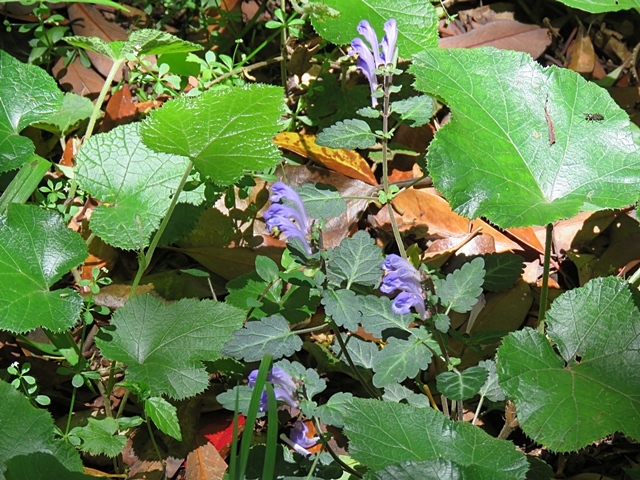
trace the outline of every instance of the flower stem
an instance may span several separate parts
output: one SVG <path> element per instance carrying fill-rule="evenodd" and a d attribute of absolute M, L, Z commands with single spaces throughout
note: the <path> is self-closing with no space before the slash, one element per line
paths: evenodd
<path fill-rule="evenodd" d="M 405 260 L 407 257 L 403 243 L 395 217 L 395 213 L 389 197 L 391 195 L 389 185 L 388 172 L 388 160 L 389 154 L 387 137 L 389 129 L 388 121 L 390 114 L 390 97 L 391 75 L 383 75 L 383 92 L 384 90 L 382 117 L 383 127 L 382 150 L 382 174 L 383 188 L 388 200 L 387 207 L 390 221 L 393 233 L 400 254 Z"/>
<path fill-rule="evenodd" d="M 538 318 L 538 326 L 537 328 L 539 332 L 544 334 L 545 328 L 545 316 L 547 307 L 548 287 L 548 282 L 550 266 L 550 256 L 552 240 L 553 226 L 550 222 L 546 228 L 545 249 L 543 269 L 543 273 L 542 286 L 540 298 L 540 304 Z"/>

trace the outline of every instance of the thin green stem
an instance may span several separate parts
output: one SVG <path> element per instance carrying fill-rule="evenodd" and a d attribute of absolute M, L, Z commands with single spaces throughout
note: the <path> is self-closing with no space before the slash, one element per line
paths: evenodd
<path fill-rule="evenodd" d="M 84 143 L 88 141 L 92 135 L 97 120 L 101 112 L 101 108 L 105 98 L 118 71 L 124 63 L 126 59 L 117 59 L 113 64 L 106 79 L 95 105 L 92 113 L 90 117 L 86 132 L 84 139 Z"/>
<path fill-rule="evenodd" d="M 636 285 L 640 279 L 640 267 L 628 280 L 628 282 L 632 285 Z"/>
<path fill-rule="evenodd" d="M 286 66 L 287 50 L 286 45 L 288 41 L 288 35 L 287 37 L 288 30 L 285 25 L 281 30 L 281 43 L 280 47 L 282 60 L 280 65 L 281 69 L 281 79 L 283 88 L 286 93 L 287 87 L 287 77 Z M 286 20 L 287 16 L 286 7 L 286 0 L 281 0 L 281 7 L 282 18 Z"/>
<path fill-rule="evenodd" d="M 148 431 L 155 451 L 157 455 L 159 460 L 163 466 L 163 473 L 164 471 L 164 461 L 158 445 L 155 438 L 152 427 L 151 426 L 151 422 L 146 413 L 146 411 L 144 415 L 145 419 L 145 423 L 147 424 Z"/>
<path fill-rule="evenodd" d="M 537 328 L 539 332 L 544 334 L 545 330 L 545 317 L 547 306 L 548 288 L 548 284 L 550 265 L 550 259 L 552 240 L 553 226 L 550 222 L 546 227 L 545 249 L 543 269 L 543 273 L 542 286 L 540 298 L 540 304 L 538 318 L 538 326 Z"/>
<path fill-rule="evenodd" d="M 333 330 L 340 345 L 341 350 L 344 355 L 347 362 L 358 379 L 368 393 L 374 398 L 381 399 L 380 393 L 373 390 L 369 382 L 366 381 L 359 370 L 356 366 L 351 357 L 349 353 L 345 343 L 341 335 L 338 327 L 335 323 L 335 321 L 331 320 L 331 326 Z"/>
<path fill-rule="evenodd" d="M 74 407 L 77 390 L 76 386 L 75 388 L 74 386 L 72 393 L 72 394 L 68 416 L 65 428 L 65 434 L 64 432 L 65 437 L 69 434 Z"/>
<path fill-rule="evenodd" d="M 382 116 L 383 126 L 382 151 L 382 176 L 384 192 L 387 194 L 387 207 L 391 225 L 394 237 L 397 244 L 400 255 L 405 259 L 407 258 L 406 252 L 403 243 L 395 217 L 395 213 L 392 205 L 389 199 L 390 193 L 388 174 L 389 174 L 388 163 L 389 154 L 388 147 L 388 138 L 389 124 L 388 120 L 390 116 L 390 75 L 383 75 L 383 87 L 384 91 Z"/>
<path fill-rule="evenodd" d="M 143 259 L 140 258 L 138 271 L 131 286 L 129 300 L 135 296 L 135 291 L 146 269 L 150 262 L 164 231 L 166 228 L 180 196 L 189 177 L 193 168 L 193 163 L 190 161 L 187 166 L 178 186 L 174 194 L 167 212 L 153 238 Z"/>
<path fill-rule="evenodd" d="M 328 442 L 324 442 L 323 446 L 325 449 L 344 471 L 355 477 L 359 478 L 363 478 L 363 475 L 358 472 L 344 462 L 333 450 L 329 445 Z M 316 430 L 319 435 L 322 431 L 322 427 L 318 419 L 314 417 L 314 422 L 316 426 Z"/>

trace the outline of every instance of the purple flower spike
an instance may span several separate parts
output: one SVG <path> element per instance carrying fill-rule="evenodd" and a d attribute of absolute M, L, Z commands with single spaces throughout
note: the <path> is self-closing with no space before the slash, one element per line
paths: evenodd
<path fill-rule="evenodd" d="M 303 455 L 308 456 L 312 454 L 307 449 L 316 445 L 320 437 L 315 436 L 311 438 L 307 437 L 308 428 L 303 421 L 297 420 L 289 436 L 290 444 L 295 451 Z"/>
<path fill-rule="evenodd" d="M 398 36 L 398 31 L 397 24 L 395 19 L 391 19 L 384 23 L 384 27 L 385 35 L 381 44 L 382 52 L 381 56 L 384 64 L 395 64 L 397 56 L 397 51 L 396 44 Z"/>
<path fill-rule="evenodd" d="M 382 267 L 385 273 L 380 290 L 384 293 L 390 294 L 398 290 L 402 292 L 393 300 L 392 307 L 394 313 L 401 314 L 405 314 L 409 313 L 411 308 L 415 308 L 421 318 L 426 319 L 426 309 L 424 301 L 421 281 L 419 272 L 413 266 L 410 262 L 395 254 L 391 254 L 384 261 Z"/>
<path fill-rule="evenodd" d="M 295 397 L 298 388 L 293 380 L 285 371 L 275 365 L 267 376 L 267 381 L 273 384 L 275 397 L 277 401 L 282 401 L 291 407 L 298 407 L 298 404 L 294 397 Z M 266 390 L 261 393 L 259 412 L 265 412 L 268 408 L 268 398 Z M 258 373 L 258 370 L 253 370 L 248 377 L 249 387 L 253 389 L 255 385 Z"/>
<path fill-rule="evenodd" d="M 367 20 L 362 20 L 357 27 L 357 32 L 365 38 L 371 46 L 371 50 L 373 54 L 375 69 L 383 63 L 383 62 L 380 56 L 380 47 L 378 43 L 378 39 L 376 33 Z"/>
<path fill-rule="evenodd" d="M 293 189 L 282 182 L 276 182 L 271 188 L 271 194 L 270 199 L 272 204 L 263 215 L 269 231 L 272 232 L 276 227 L 286 236 L 288 240 L 298 239 L 307 253 L 311 255 L 312 251 L 306 236 L 309 231 L 309 224 L 305 208 L 301 198 Z M 288 204 L 282 203 L 284 201 L 288 202 Z"/>
<path fill-rule="evenodd" d="M 358 55 L 357 66 L 362 72 L 369 82 L 372 94 L 378 87 L 377 77 L 374 71 L 377 67 L 373 54 L 366 46 L 363 40 L 359 38 L 352 39 L 351 46 Z M 376 107 L 378 103 L 376 98 L 372 96 L 372 107 Z"/>

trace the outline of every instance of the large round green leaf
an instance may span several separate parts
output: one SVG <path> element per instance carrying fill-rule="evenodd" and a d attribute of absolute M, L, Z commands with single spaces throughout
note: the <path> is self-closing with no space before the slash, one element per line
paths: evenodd
<path fill-rule="evenodd" d="M 280 118 L 284 112 L 283 91 L 279 87 L 263 85 L 250 85 L 244 88 L 211 90 L 195 98 L 182 97 L 168 102 L 161 108 L 153 112 L 143 125 L 141 132 L 144 143 L 154 150 L 190 157 L 198 170 L 207 175 L 215 182 L 222 185 L 229 185 L 239 179 L 245 171 L 260 170 L 273 166 L 281 159 L 280 154 L 272 139 L 281 128 Z"/>
<path fill-rule="evenodd" d="M 627 282 L 619 278 L 609 277 L 594 279 L 583 287 L 567 292 L 554 301 L 547 315 L 549 337 L 557 349 L 541 334 L 529 328 L 507 335 L 498 351 L 498 373 L 500 384 L 506 395 L 515 403 L 519 422 L 524 432 L 536 441 L 555 451 L 574 451 L 615 432 L 621 432 L 638 439 L 640 435 L 640 378 L 638 372 L 640 361 L 640 311 L 637 298 Z"/>
<path fill-rule="evenodd" d="M 572 216 L 580 211 L 622 207 L 634 203 L 638 197 L 640 181 L 640 152 L 638 130 L 605 91 L 571 71 L 554 67 L 542 68 L 524 53 L 484 48 L 472 49 L 429 50 L 415 56 L 411 71 L 416 77 L 416 88 L 443 99 L 452 110 L 451 121 L 440 130 L 429 147 L 428 168 L 436 185 L 457 212 L 470 218 L 485 216 L 502 227 L 541 225 Z M 584 114 L 598 114 L 589 121 Z"/>
<path fill-rule="evenodd" d="M 527 462 L 524 455 L 515 449 L 512 443 L 493 438 L 481 430 L 467 423 L 455 422 L 448 419 L 440 412 L 430 408 L 421 408 L 393 402 L 354 398 L 344 405 L 344 430 L 349 439 L 349 452 L 354 459 L 375 471 L 401 462 L 433 460 L 451 461 L 453 465 L 467 469 L 471 467 L 492 472 L 491 478 L 495 480 L 509 480 L 524 479 L 528 468 Z"/>
<path fill-rule="evenodd" d="M 208 385 L 209 378 L 202 361 L 212 361 L 220 358 L 223 345 L 231 336 L 232 332 L 240 328 L 244 319 L 244 311 L 223 303 L 206 300 L 184 299 L 168 305 L 148 295 L 141 295 L 129 301 L 115 313 L 110 326 L 102 329 L 95 340 L 104 357 L 127 364 L 127 380 L 148 386 L 153 396 L 167 395 L 176 399 L 181 399 L 201 393 Z"/>
<path fill-rule="evenodd" d="M 87 247 L 79 234 L 67 228 L 61 216 L 55 212 L 44 210 L 34 205 L 10 204 L 5 215 L 0 216 L 0 329 L 21 333 L 40 327 L 53 331 L 62 331 L 74 325 L 78 318 L 82 307 L 82 300 L 76 291 L 68 288 L 50 292 L 50 287 L 72 268 L 83 262 L 87 255 Z"/>
<path fill-rule="evenodd" d="M 139 132 L 141 124 L 135 123 L 117 127 L 108 133 L 95 135 L 80 149 L 77 158 L 76 177 L 79 185 L 87 192 L 102 202 L 94 211 L 91 218 L 91 227 L 93 232 L 107 243 L 120 248 L 130 250 L 143 248 L 148 245 L 150 236 L 157 228 L 168 209 L 172 198 L 190 162 L 186 157 L 152 151 L 143 143 Z"/>
<path fill-rule="evenodd" d="M 62 102 L 62 95 L 54 79 L 39 67 L 22 63 L 0 49 L 0 172 L 7 171 L 18 168 L 29 161 L 34 152 L 34 146 L 31 140 L 24 136 L 20 136 L 20 132 L 29 125 L 44 120 L 50 115 L 58 111 Z"/>
<path fill-rule="evenodd" d="M 436 47 L 438 43 L 438 18 L 434 7 L 430 2 L 421 0 L 395 0 L 391 3 L 387 0 L 351 0 L 347 2 L 343 0 L 315 0 L 339 12 L 339 16 L 321 15 L 312 15 L 312 23 L 317 32 L 324 38 L 338 45 L 347 44 L 354 38 L 359 36 L 356 30 L 358 23 L 363 20 L 368 20 L 377 33 L 380 41 L 384 35 L 383 24 L 388 20 L 392 18 L 396 19 L 399 32 L 397 43 L 400 57 L 406 58 L 427 48 Z"/>

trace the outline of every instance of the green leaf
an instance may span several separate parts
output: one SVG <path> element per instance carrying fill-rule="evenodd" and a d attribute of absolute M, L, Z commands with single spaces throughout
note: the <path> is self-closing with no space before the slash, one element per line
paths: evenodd
<path fill-rule="evenodd" d="M 122 42 L 118 42 L 118 52 L 114 52 L 112 45 L 116 42 L 108 42 L 98 37 L 74 36 L 67 37 L 64 37 L 63 40 L 75 47 L 104 55 L 114 61 L 118 59 L 118 54 L 122 44 Z"/>
<path fill-rule="evenodd" d="M 65 135 L 72 130 L 81 121 L 89 118 L 94 108 L 93 103 L 87 98 L 69 92 L 64 94 L 61 105 L 58 111 L 38 122 L 33 125 L 36 127 L 51 132 L 59 136 Z"/>
<path fill-rule="evenodd" d="M 417 54 L 410 70 L 416 77 L 415 88 L 441 98 L 452 109 L 452 121 L 436 134 L 428 153 L 429 171 L 438 190 L 442 192 L 457 213 L 470 218 L 484 216 L 503 228 L 546 224 L 573 216 L 581 211 L 623 207 L 637 201 L 640 178 L 640 143 L 637 128 L 632 126 L 627 115 L 611 98 L 605 90 L 585 80 L 577 72 L 552 66 L 543 68 L 525 53 L 487 48 L 471 49 L 434 49 Z M 554 127 L 556 140 L 551 146 L 545 108 Z M 584 115 L 589 113 L 599 113 L 605 118 L 601 121 L 587 121 Z"/>
<path fill-rule="evenodd" d="M 637 0 L 559 0 L 560 2 L 573 8 L 580 9 L 592 13 L 598 13 L 613 12 L 621 10 L 637 9 L 640 8 L 640 2 Z"/>
<path fill-rule="evenodd" d="M 418 127 L 424 125 L 429 122 L 434 113 L 435 106 L 434 101 L 431 97 L 424 95 L 415 96 L 402 100 L 396 101 L 391 104 L 391 111 L 400 115 L 400 121 L 405 122 L 411 127 Z"/>
<path fill-rule="evenodd" d="M 127 438 L 123 435 L 117 435 L 119 426 L 117 420 L 107 417 L 102 419 L 88 418 L 88 424 L 84 427 L 78 427 L 74 428 L 72 433 L 82 439 L 83 443 L 80 448 L 84 451 L 96 455 L 104 454 L 109 457 L 114 457 L 121 453 L 127 442 Z"/>
<path fill-rule="evenodd" d="M 521 278 L 522 273 L 524 266 L 524 259 L 520 256 L 509 252 L 483 255 L 482 257 L 485 263 L 485 275 L 483 289 L 493 292 L 501 292 L 507 290 L 514 285 L 517 280 Z"/>
<path fill-rule="evenodd" d="M 53 291 L 49 289 L 65 274 L 84 261 L 87 256 L 87 247 L 81 236 L 66 226 L 61 215 L 55 212 L 43 210 L 34 205 L 9 204 L 6 215 L 0 216 L 0 329 L 16 333 L 22 333 L 40 327 L 56 332 L 68 329 L 77 322 L 83 303 L 81 298 L 75 290 L 68 288 Z"/>
<path fill-rule="evenodd" d="M 470 311 L 477 302 L 477 298 L 482 292 L 482 285 L 484 281 L 484 261 L 480 256 L 465 264 L 459 269 L 448 275 L 445 280 L 438 279 L 434 279 L 436 294 L 445 308 L 449 308 L 455 312 L 464 313 Z"/>
<path fill-rule="evenodd" d="M 371 104 L 370 89 L 368 85 L 355 85 L 343 84 L 337 80 L 336 76 L 325 72 L 318 77 L 313 84 L 314 88 L 309 90 L 307 115 L 314 125 L 321 129 L 328 127 L 339 121 L 352 118 L 354 112 L 363 107 Z"/>
<path fill-rule="evenodd" d="M 346 349 L 354 365 L 368 369 L 372 369 L 374 364 L 375 359 L 379 353 L 379 349 L 376 343 L 370 341 L 366 341 L 355 335 L 349 335 L 345 340 Z M 340 360 L 346 363 L 347 361 L 346 357 L 340 344 L 336 340 L 331 347 L 332 350 Z"/>
<path fill-rule="evenodd" d="M 343 121 L 338 122 L 330 127 L 322 130 L 316 137 L 316 144 L 322 146 L 334 148 L 355 149 L 364 149 L 372 147 L 376 144 L 376 137 L 371 131 L 370 127 L 365 121 L 357 119 L 348 119 Z"/>
<path fill-rule="evenodd" d="M 275 165 L 281 160 L 280 152 L 271 139 L 281 128 L 280 118 L 284 113 L 283 93 L 280 87 L 253 84 L 246 87 L 218 90 L 210 90 L 195 98 L 183 97 L 167 102 L 159 109 L 153 111 L 142 126 L 142 136 L 146 145 L 157 151 L 187 156 L 194 162 L 196 168 L 220 185 L 230 185 L 240 178 L 246 170 L 261 170 Z"/>
<path fill-rule="evenodd" d="M 340 289 L 336 290 L 328 289 L 323 291 L 321 303 L 325 308 L 325 313 L 333 319 L 338 326 L 342 326 L 350 331 L 356 331 L 358 328 L 358 323 L 360 318 L 360 314 L 358 300 L 355 293 L 349 290 Z"/>
<path fill-rule="evenodd" d="M 345 424 L 344 431 L 349 439 L 350 455 L 359 462 L 375 471 L 403 461 L 419 461 L 440 459 L 453 462 L 460 467 L 474 466 L 491 472 L 490 476 L 477 478 L 491 478 L 495 480 L 511 480 L 524 479 L 528 466 L 524 455 L 516 450 L 511 442 L 495 439 L 476 427 L 466 423 L 449 421 L 440 412 L 430 408 L 413 407 L 399 403 L 355 398 L 345 407 L 344 418 Z"/>
<path fill-rule="evenodd" d="M 0 173 L 18 168 L 30 161 L 34 153 L 34 145 L 30 139 L 20 135 L 21 131 L 28 126 L 44 119 L 58 110 L 62 102 L 62 95 L 55 80 L 39 67 L 22 63 L 0 49 L 0 98 L 2 98 L 0 112 Z"/>
<path fill-rule="evenodd" d="M 405 400 L 411 405 L 415 407 L 427 408 L 431 406 L 428 397 L 423 394 L 418 394 L 399 384 L 395 383 L 389 385 L 384 388 L 383 400 L 387 401 L 398 402 Z"/>
<path fill-rule="evenodd" d="M 458 401 L 462 401 L 471 398 L 475 396 L 488 378 L 488 371 L 484 368 L 479 366 L 475 366 L 462 371 L 442 372 L 436 377 L 437 387 L 440 393 L 448 398 Z"/>
<path fill-rule="evenodd" d="M 146 413 L 159 430 L 177 440 L 182 442 L 182 437 L 176 407 L 161 397 L 151 397 L 145 401 L 144 408 Z"/>
<path fill-rule="evenodd" d="M 492 359 L 478 362 L 478 366 L 487 370 L 488 376 L 484 384 L 479 390 L 479 394 L 484 397 L 493 402 L 505 401 L 505 396 L 499 384 L 496 365 Z"/>
<path fill-rule="evenodd" d="M 257 255 L 255 262 L 256 272 L 259 277 L 263 280 L 267 282 L 271 282 L 279 278 L 279 268 L 275 261 L 268 257 L 261 255 Z"/>
<path fill-rule="evenodd" d="M 340 12 L 340 16 L 333 18 L 325 16 L 320 17 L 312 16 L 312 23 L 317 32 L 325 39 L 335 44 L 342 45 L 350 43 L 357 35 L 356 27 L 361 20 L 368 20 L 377 33 L 380 41 L 384 34 L 383 23 L 392 18 L 396 19 L 399 32 L 397 43 L 400 57 L 406 58 L 427 48 L 438 48 L 438 34 L 437 27 L 438 19 L 435 9 L 431 3 L 420 0 L 395 0 L 391 3 L 385 0 L 352 0 L 347 4 L 341 0 L 315 0 Z"/>
<path fill-rule="evenodd" d="M 217 396 L 216 399 L 222 406 L 224 408 L 231 411 L 234 411 L 236 407 L 236 394 L 238 397 L 238 412 L 246 416 L 248 413 L 253 390 L 247 385 L 237 385 L 232 389 L 222 393 Z M 263 416 L 265 414 L 260 412 L 259 416 Z"/>
<path fill-rule="evenodd" d="M 117 127 L 107 133 L 92 136 L 81 148 L 77 156 L 76 179 L 81 188 L 102 202 L 93 212 L 90 223 L 93 232 L 108 244 L 127 250 L 141 249 L 148 246 L 151 235 L 158 227 L 169 207 L 171 200 L 189 164 L 189 159 L 181 156 L 155 152 L 144 145 L 140 136 L 140 123 L 134 123 Z"/>
<path fill-rule="evenodd" d="M 132 32 L 122 47 L 121 56 L 128 56 L 143 57 L 149 55 L 156 55 L 182 53 L 202 50 L 201 46 L 181 39 L 166 32 L 154 29 L 141 29 Z"/>
<path fill-rule="evenodd" d="M 129 57 L 143 57 L 149 55 L 157 55 L 162 54 L 188 52 L 203 49 L 199 45 L 182 40 L 168 33 L 152 29 L 143 29 L 132 32 L 125 41 L 117 41 L 107 42 L 97 37 L 72 36 L 62 39 L 73 46 L 102 54 L 115 61 L 119 60 L 123 60 Z"/>
<path fill-rule="evenodd" d="M 409 332 L 409 325 L 413 320 L 413 316 L 410 314 L 399 315 L 394 313 L 391 308 L 391 300 L 387 297 L 377 297 L 373 295 L 369 295 L 359 299 L 359 308 L 362 316 L 360 322 L 366 332 L 378 337 L 383 337 L 384 330 L 392 330 L 397 329 Z"/>
<path fill-rule="evenodd" d="M 640 360 L 640 310 L 628 283 L 622 278 L 609 277 L 594 279 L 582 287 L 565 293 L 556 299 L 547 313 L 548 336 L 557 347 L 558 354 L 552 345 L 543 335 L 529 328 L 507 335 L 497 353 L 497 362 L 500 385 L 508 398 L 515 403 L 520 425 L 528 436 L 554 451 L 563 452 L 577 450 L 613 432 L 620 432 L 640 440 L 640 422 L 629 420 L 637 417 L 640 407 L 640 377 L 636 374 Z"/>
<path fill-rule="evenodd" d="M 233 338 L 226 343 L 223 350 L 223 354 L 238 359 L 243 359 L 248 362 L 261 360 L 265 355 L 270 354 L 275 359 L 292 355 L 302 347 L 302 341 L 296 333 L 290 330 L 288 322 L 281 315 L 274 315 L 258 321 L 248 322 L 244 328 L 233 333 Z"/>
<path fill-rule="evenodd" d="M 300 384 L 304 385 L 306 397 L 310 399 L 317 394 L 323 392 L 326 388 L 326 380 L 320 378 L 318 373 L 313 369 L 307 368 L 298 362 L 291 362 L 285 359 L 283 359 L 273 364 L 286 372 L 295 381 Z"/>
<path fill-rule="evenodd" d="M 426 341 L 430 335 L 426 331 L 417 329 L 411 329 L 412 336 L 407 340 L 401 339 L 394 337 L 389 338 L 388 343 L 378 354 L 374 360 L 373 367 L 375 373 L 373 377 L 373 383 L 377 388 L 385 387 L 394 383 L 400 382 L 408 378 L 413 378 L 422 370 L 426 370 L 431 362 L 432 354 L 431 350 L 425 345 Z"/>
<path fill-rule="evenodd" d="M 315 414 L 319 420 L 326 424 L 340 428 L 344 425 L 343 418 L 344 407 L 353 397 L 352 393 L 344 392 L 339 392 L 334 394 L 333 394 L 325 404 L 320 406 L 316 409 Z"/>
<path fill-rule="evenodd" d="M 99 478 L 94 476 L 86 475 L 80 471 L 71 471 L 60 462 L 60 460 L 50 453 L 40 452 L 36 452 L 25 455 L 20 455 L 13 457 L 6 462 L 7 471 L 3 477 L 0 471 L 0 479 L 13 480 L 73 480 L 95 480 Z"/>
<path fill-rule="evenodd" d="M 489 467 L 481 467 L 476 465 L 466 466 L 457 465 L 454 461 L 441 459 L 432 459 L 418 462 L 412 461 L 407 461 L 389 466 L 370 475 L 367 479 L 374 480 L 387 480 L 392 478 L 395 480 L 482 480 L 494 478 L 493 469 Z"/>
<path fill-rule="evenodd" d="M 338 216 L 346 212 L 347 208 L 346 203 L 335 186 L 325 184 L 318 183 L 314 184 L 306 184 L 299 188 L 298 192 L 304 204 L 308 216 L 314 219 L 327 219 Z"/>
<path fill-rule="evenodd" d="M 201 361 L 212 361 L 220 357 L 222 346 L 242 324 L 244 315 L 242 311 L 229 305 L 209 300 L 184 299 L 168 305 L 148 295 L 141 295 L 129 301 L 114 313 L 110 326 L 102 328 L 95 340 L 104 357 L 127 364 L 127 381 L 149 385 L 150 393 L 155 396 L 166 395 L 176 399 L 181 399 L 198 394 L 207 389 L 209 377 Z"/>
<path fill-rule="evenodd" d="M 45 410 L 33 407 L 27 398 L 6 382 L 0 381 L 0 423 L 0 427 L 5 434 L 0 437 L 0 479 L 3 478 L 2 467 L 9 459 L 21 455 L 26 455 L 36 452 L 52 454 L 69 470 L 82 472 L 82 463 L 76 450 L 69 444 L 61 440 L 54 438 L 54 423 L 49 413 Z"/>
<path fill-rule="evenodd" d="M 351 237 L 343 239 L 338 247 L 333 248 L 327 251 L 327 277 L 331 284 L 349 289 L 354 285 L 375 287 L 379 284 L 382 274 L 381 266 L 383 259 L 381 249 L 375 244 L 375 240 L 365 231 L 360 230 Z"/>

